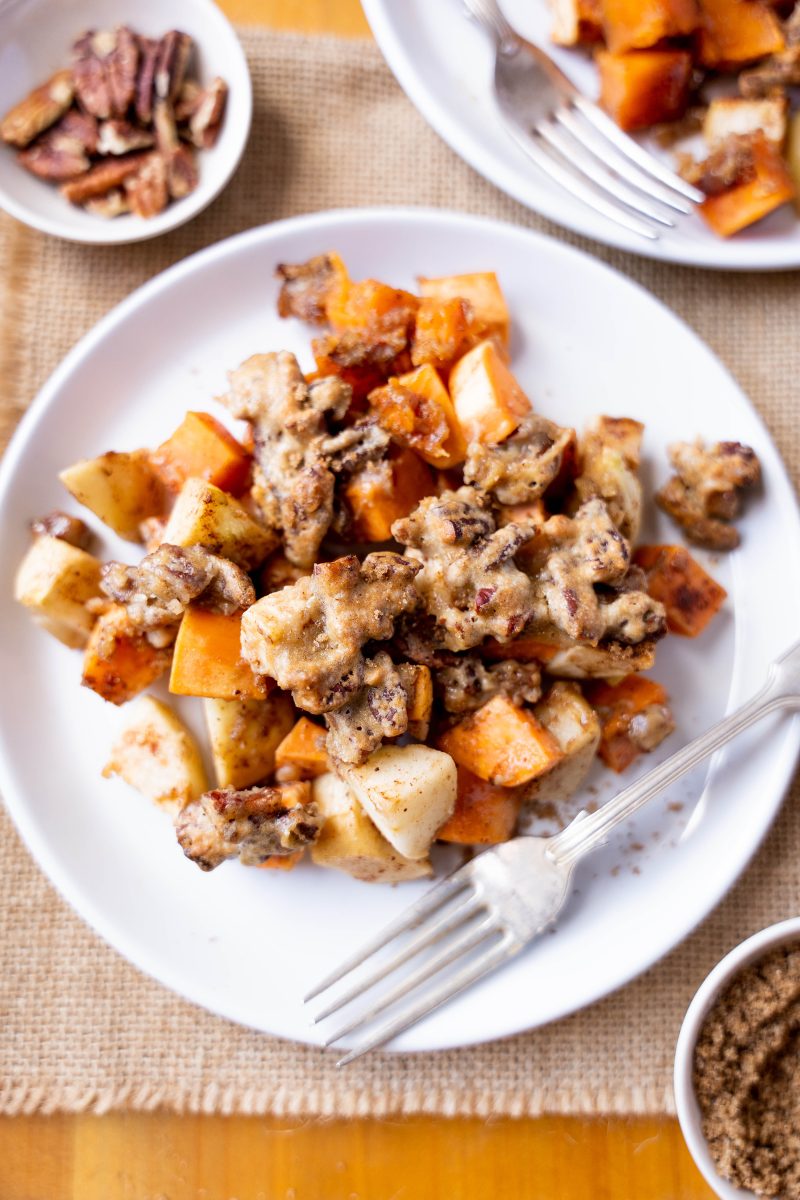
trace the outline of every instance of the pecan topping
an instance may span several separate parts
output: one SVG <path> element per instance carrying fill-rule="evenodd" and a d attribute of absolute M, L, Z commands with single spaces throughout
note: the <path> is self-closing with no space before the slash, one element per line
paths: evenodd
<path fill-rule="evenodd" d="M 138 41 L 140 54 L 138 71 L 135 89 L 135 109 L 137 118 L 141 123 L 147 125 L 152 121 L 154 97 L 156 64 L 159 54 L 159 40 L 139 36 Z"/>
<path fill-rule="evenodd" d="M 155 65 L 154 84 L 156 98 L 173 101 L 177 98 L 184 80 L 187 65 L 192 47 L 192 39 L 186 34 L 176 30 L 172 30 L 163 36 L 160 41 Z"/>
<path fill-rule="evenodd" d="M 215 144 L 221 127 L 228 91 L 226 82 L 217 76 L 201 95 L 189 119 L 189 138 L 199 148 L 210 149 Z"/>
<path fill-rule="evenodd" d="M 55 73 L 48 82 L 32 91 L 27 97 L 8 112 L 0 124 L 0 137 L 7 143 L 22 148 L 28 146 L 38 135 L 51 126 L 64 115 L 72 103 L 75 88 L 72 72 L 67 69 Z"/>
<path fill-rule="evenodd" d="M 55 510 L 32 522 L 31 531 L 34 536 L 50 536 L 55 537 L 81 549 L 87 550 L 91 543 L 92 535 L 87 525 L 79 518 L 58 510 Z"/>
<path fill-rule="evenodd" d="M 155 139 L 151 132 L 122 119 L 114 118 L 99 123 L 96 150 L 99 155 L 120 156 L 136 150 L 148 149 L 154 145 Z"/>
<path fill-rule="evenodd" d="M 131 175 L 137 172 L 146 162 L 150 156 L 145 154 L 139 154 L 100 163 L 78 179 L 64 184 L 61 188 L 62 193 L 71 203 L 82 204 L 94 197 L 101 196 L 118 187 Z"/>
<path fill-rule="evenodd" d="M 19 154 L 19 162 L 39 178 L 57 182 L 62 182 L 76 177 L 88 171 L 91 166 L 89 156 L 96 152 L 98 134 L 97 123 L 93 117 L 74 109 L 67 112 L 57 123 Z"/>
<path fill-rule="evenodd" d="M 742 490 L 755 486 L 760 480 L 760 464 L 754 450 L 737 442 L 723 442 L 707 447 L 699 439 L 694 443 L 678 443 L 670 447 L 669 456 L 676 473 L 655 495 L 656 503 L 681 526 L 691 543 L 713 550 L 729 550 L 738 546 L 740 539 L 737 529 L 730 523 L 739 513 Z"/>
<path fill-rule="evenodd" d="M 166 208 L 169 198 L 166 162 L 161 154 L 155 153 L 147 157 L 146 161 L 136 173 L 125 180 L 125 193 L 132 212 L 139 217 L 148 218 L 155 216 Z"/>
<path fill-rule="evenodd" d="M 244 865 L 259 865 L 274 856 L 284 856 L 303 849 L 316 839 L 322 822 L 316 806 L 311 800 L 310 784 L 306 782 L 291 782 L 269 787 L 255 787 L 243 790 L 219 789 L 207 793 L 184 808 L 176 820 L 177 839 L 185 854 L 204 871 L 210 871 L 227 859 L 237 857 Z"/>

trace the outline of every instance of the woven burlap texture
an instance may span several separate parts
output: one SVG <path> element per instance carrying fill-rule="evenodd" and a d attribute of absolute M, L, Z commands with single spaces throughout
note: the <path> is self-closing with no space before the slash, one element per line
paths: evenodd
<path fill-rule="evenodd" d="M 416 1056 L 375 1055 L 338 1073 L 329 1053 L 264 1037 L 198 1010 L 139 973 L 91 933 L 59 897 L 29 858 L 4 814 L 0 847 L 0 1022 L 0 1113 L 166 1108 L 179 1111 L 336 1115 L 407 1113 L 510 1114 L 672 1111 L 671 1066 L 676 1034 L 687 1002 L 706 973 L 728 948 L 752 931 L 796 911 L 800 888 L 800 796 L 795 792 L 743 880 L 694 936 L 654 969 L 618 994 L 546 1029 L 476 1048 Z M 195 250 L 256 224 L 306 211 L 384 203 L 434 205 L 500 217 L 581 244 L 502 196 L 447 149 L 405 99 L 372 44 L 243 31 L 255 88 L 255 119 L 247 155 L 234 181 L 207 213 L 171 235 L 131 248 L 86 248 L 43 237 L 3 217 L 0 224 L 0 410 L 6 435 L 62 355 L 102 314 L 149 277 Z M 716 275 L 653 263 L 587 243 L 587 249 L 641 282 L 693 325 L 733 371 L 763 413 L 795 477 L 800 467 L 800 410 L 793 397 L 800 372 L 800 344 L 795 331 L 796 281 L 794 275 Z"/>

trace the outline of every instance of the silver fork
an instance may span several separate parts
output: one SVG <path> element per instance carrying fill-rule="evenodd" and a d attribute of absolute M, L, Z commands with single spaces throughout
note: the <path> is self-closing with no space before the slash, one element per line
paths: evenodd
<path fill-rule="evenodd" d="M 621 226 L 649 240 L 658 240 L 660 227 L 675 227 L 675 214 L 686 215 L 692 210 L 687 201 L 701 203 L 705 195 L 665 166 L 621 130 L 604 111 L 580 93 L 552 59 L 538 47 L 523 40 L 508 23 L 495 0 L 463 0 L 467 11 L 492 35 L 496 52 L 494 75 L 495 96 L 507 129 L 516 143 L 542 171 L 574 197 Z"/>
<path fill-rule="evenodd" d="M 752 699 L 627 788 L 593 814 L 580 813 L 561 833 L 549 838 L 522 836 L 484 852 L 444 879 L 308 993 L 307 1002 L 327 991 L 395 940 L 416 930 L 415 936 L 399 943 L 391 957 L 380 961 L 371 973 L 358 977 L 316 1014 L 315 1023 L 334 1015 L 422 954 L 421 960 L 371 1003 L 334 1030 L 323 1043 L 327 1046 L 373 1023 L 376 1018 L 404 1002 L 337 1063 L 341 1066 L 390 1040 L 510 959 L 554 921 L 569 896 L 575 863 L 606 841 L 609 833 L 662 791 L 766 715 L 779 709 L 800 709 L 800 641 L 771 665 L 765 685 Z M 435 953 L 423 955 L 436 945 Z"/>

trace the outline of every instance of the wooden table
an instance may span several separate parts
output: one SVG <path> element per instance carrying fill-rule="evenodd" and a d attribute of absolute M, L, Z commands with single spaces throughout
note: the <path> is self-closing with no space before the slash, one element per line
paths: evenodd
<path fill-rule="evenodd" d="M 692 1163 L 675 1120 L 646 1118 L 559 1118 L 478 1120 L 417 1117 L 391 1120 L 309 1121 L 262 1118 L 182 1117 L 158 1114 L 0 1119 L 0 1200 L 401 1200 L 489 1200 L 490 1196 L 519 1200 L 708 1200 L 712 1195 Z M 286 29 L 354 36 L 370 33 L 358 0 L 220 0 L 232 20 Z"/>

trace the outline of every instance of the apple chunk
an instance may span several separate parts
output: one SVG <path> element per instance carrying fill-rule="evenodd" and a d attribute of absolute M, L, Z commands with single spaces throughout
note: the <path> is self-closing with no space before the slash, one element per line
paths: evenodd
<path fill-rule="evenodd" d="M 380 832 L 404 857 L 419 860 L 426 856 L 439 829 L 452 814 L 455 806 L 457 787 L 456 765 L 450 755 L 424 745 L 382 746 L 362 765 L 342 767 L 341 774 Z"/>

